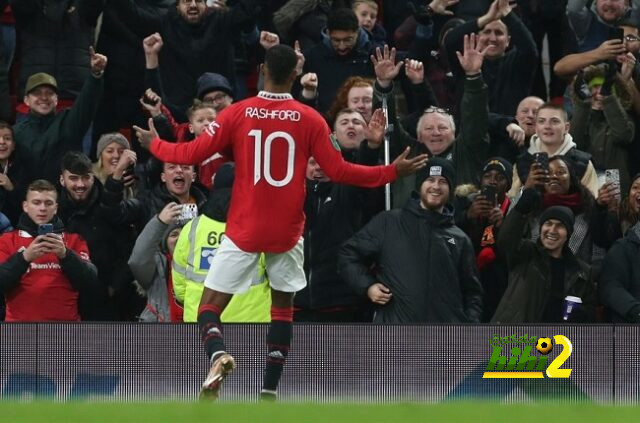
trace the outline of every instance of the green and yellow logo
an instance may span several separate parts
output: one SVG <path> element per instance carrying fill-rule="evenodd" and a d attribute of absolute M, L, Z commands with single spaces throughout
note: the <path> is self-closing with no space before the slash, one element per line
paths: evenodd
<path fill-rule="evenodd" d="M 573 369 L 564 369 L 560 368 L 572 354 L 573 349 L 571 341 L 563 335 L 557 335 L 553 336 L 556 346 L 562 346 L 562 352 L 547 366 L 548 354 L 555 348 L 550 338 L 531 336 L 519 336 L 515 335 L 502 337 L 495 335 L 490 342 L 493 350 L 488 364 L 482 378 L 544 378 L 544 373 L 550 378 L 569 378 Z M 502 356 L 502 350 L 509 344 L 516 344 L 509 349 L 510 356 Z M 531 355 L 534 347 L 542 356 Z"/>

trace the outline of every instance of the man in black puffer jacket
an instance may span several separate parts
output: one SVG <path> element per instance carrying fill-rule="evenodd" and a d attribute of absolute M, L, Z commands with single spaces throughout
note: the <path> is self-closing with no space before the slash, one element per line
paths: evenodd
<path fill-rule="evenodd" d="M 89 63 L 90 52 L 89 48 L 93 45 L 95 27 L 102 8 L 102 1 L 88 0 L 11 0 L 10 4 L 16 21 L 16 27 L 20 35 L 21 65 L 18 86 L 18 98 L 21 99 L 26 93 L 25 87 L 28 79 L 31 75 L 42 72 L 52 75 L 58 82 L 58 93 L 60 100 L 74 100 L 79 94 L 91 71 Z"/>
<path fill-rule="evenodd" d="M 433 157 L 427 164 L 427 176 L 420 189 L 420 197 L 408 202 L 405 208 L 381 213 L 351 239 L 344 244 L 340 252 L 338 267 L 341 275 L 361 296 L 367 296 L 378 307 L 374 319 L 374 323 L 402 324 L 479 322 L 482 312 L 482 287 L 478 279 L 473 247 L 467 235 L 454 225 L 452 207 L 448 205 L 449 193 L 453 188 L 455 171 L 449 161 Z M 375 264 L 375 275 L 370 272 L 371 264 Z"/>
<path fill-rule="evenodd" d="M 61 189 L 59 196 L 58 215 L 64 223 L 67 231 L 80 234 L 86 241 L 94 264 L 97 268 L 99 284 L 80 294 L 79 303 L 79 311 L 83 320 L 100 321 L 125 320 L 133 321 L 143 308 L 144 300 L 136 294 L 133 284 L 133 276 L 126 264 L 136 238 L 135 232 L 130 225 L 113 225 L 114 216 L 105 205 L 105 192 L 102 185 L 92 172 L 92 163 L 83 153 L 72 151 L 63 156 L 60 179 Z"/>
<path fill-rule="evenodd" d="M 128 128 L 132 123 L 139 126 L 146 123 L 146 117 L 140 106 L 139 99 L 145 88 L 144 84 L 145 66 L 144 53 L 140 46 L 144 37 L 140 35 L 125 23 L 112 2 L 105 2 L 99 37 L 97 41 L 97 50 L 109 57 L 109 67 L 105 70 L 104 81 L 104 90 L 93 125 L 93 136 L 94 144 L 89 158 L 95 159 L 95 149 L 98 138 L 103 134 L 117 131 L 121 128 Z M 175 8 L 175 0 L 136 0 L 136 6 L 150 15 L 157 15 L 159 19 L 171 8 Z"/>
<path fill-rule="evenodd" d="M 312 157 L 307 164 L 307 194 L 305 200 L 304 267 L 308 282 L 307 287 L 297 293 L 294 299 L 295 311 L 294 321 L 331 322 L 358 322 L 371 320 L 371 307 L 367 300 L 353 291 L 345 281 L 337 273 L 337 255 L 342 243 L 348 239 L 366 223 L 371 216 L 382 210 L 382 191 L 331 182 Z M 365 120 L 359 112 L 351 109 L 344 109 L 337 114 L 334 133 L 345 160 L 354 163 L 373 166 L 378 163 L 379 149 L 382 139 L 364 139 L 365 137 L 376 138 L 369 132 L 365 132 Z"/>
<path fill-rule="evenodd" d="M 163 44 L 159 57 L 159 71 L 164 94 L 163 102 L 171 111 L 176 120 L 186 121 L 185 112 L 196 96 L 196 82 L 201 75 L 206 72 L 218 73 L 226 77 L 233 86 L 235 79 L 234 56 L 233 42 L 241 33 L 250 34 L 255 28 L 255 19 L 260 11 L 259 1 L 255 0 L 238 0 L 233 7 L 222 9 L 207 7 L 204 0 L 177 0 L 175 8 L 170 8 L 164 16 L 148 13 L 137 5 L 133 0 L 111 0 L 111 4 L 117 11 L 122 21 L 139 36 L 146 37 L 154 33 L 159 33 Z"/>

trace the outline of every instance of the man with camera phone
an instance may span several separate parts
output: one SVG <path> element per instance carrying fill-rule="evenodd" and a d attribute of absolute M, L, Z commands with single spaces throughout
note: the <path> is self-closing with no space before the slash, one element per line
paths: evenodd
<path fill-rule="evenodd" d="M 36 180 L 28 186 L 22 214 L 15 230 L 4 234 L 0 237 L 0 289 L 6 300 L 6 321 L 80 321 L 77 304 L 79 292 L 97 283 L 97 272 L 89 257 L 89 252 L 86 242 L 78 235 L 64 231 L 62 222 L 57 215 L 58 201 L 56 188 L 47 180 Z"/>

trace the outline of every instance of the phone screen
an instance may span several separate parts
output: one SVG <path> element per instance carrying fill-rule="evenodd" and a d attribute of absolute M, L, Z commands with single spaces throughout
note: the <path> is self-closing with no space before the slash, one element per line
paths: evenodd
<path fill-rule="evenodd" d="M 482 187 L 481 194 L 490 202 L 495 206 L 497 202 L 497 192 L 495 187 L 490 185 L 487 185 Z"/>
<path fill-rule="evenodd" d="M 548 170 L 549 168 L 549 159 L 547 153 L 543 152 L 538 152 L 540 153 L 534 153 L 534 161 L 540 165 L 542 169 Z"/>
<path fill-rule="evenodd" d="M 41 224 L 39 225 L 38 226 L 38 235 L 45 235 L 53 232 L 53 225 L 51 224 Z"/>
<path fill-rule="evenodd" d="M 622 40 L 624 35 L 623 30 L 622 28 L 616 27 L 611 27 L 609 30 L 609 34 L 608 39 L 611 40 Z"/>

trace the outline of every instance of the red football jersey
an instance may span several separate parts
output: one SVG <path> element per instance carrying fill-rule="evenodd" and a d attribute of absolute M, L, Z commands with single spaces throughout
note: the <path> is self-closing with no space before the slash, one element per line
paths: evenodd
<path fill-rule="evenodd" d="M 292 249 L 302 234 L 304 226 L 305 175 L 308 158 L 312 155 L 333 182 L 368 187 L 380 186 L 396 180 L 396 166 L 363 166 L 345 162 L 336 143 L 331 141 L 329 127 L 317 111 L 294 100 L 291 95 L 260 92 L 257 96 L 234 104 L 224 109 L 207 129 L 192 142 L 177 144 L 154 139 L 149 150 L 161 161 L 182 164 L 198 164 L 218 151 L 236 163 L 236 172 L 227 224 L 226 234 L 242 251 L 280 253 Z"/>
<path fill-rule="evenodd" d="M 47 253 L 30 263 L 18 286 L 6 293 L 6 321 L 80 321 L 77 305 L 78 293 L 62 270 L 59 260 L 53 253 Z M 0 235 L 0 262 L 4 262 L 17 253 L 25 250 L 33 242 L 33 237 L 26 232 L 19 229 Z M 63 233 L 63 237 L 66 248 L 75 252 L 83 260 L 90 261 L 88 248 L 86 242 L 76 233 Z"/>

